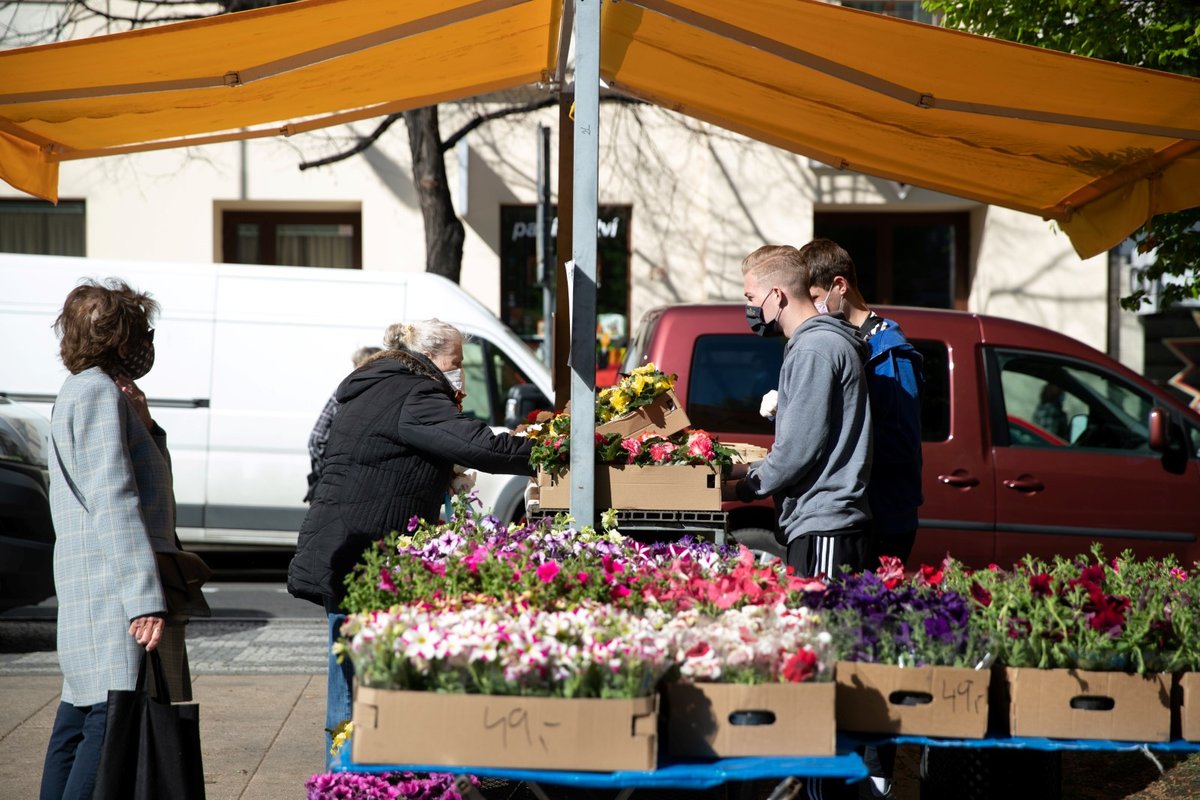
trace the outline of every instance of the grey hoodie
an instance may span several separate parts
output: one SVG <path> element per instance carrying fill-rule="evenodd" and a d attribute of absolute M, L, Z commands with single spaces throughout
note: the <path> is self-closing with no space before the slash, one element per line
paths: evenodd
<path fill-rule="evenodd" d="M 786 348 L 779 381 L 775 442 L 768 456 L 752 465 L 745 480 L 738 487 L 742 500 L 775 495 L 780 505 L 780 526 L 789 542 L 808 533 L 830 533 L 865 524 L 871 517 L 865 491 L 871 466 L 871 422 L 864 368 L 867 345 L 843 318 L 821 314 L 804 322 L 793 334 Z"/>

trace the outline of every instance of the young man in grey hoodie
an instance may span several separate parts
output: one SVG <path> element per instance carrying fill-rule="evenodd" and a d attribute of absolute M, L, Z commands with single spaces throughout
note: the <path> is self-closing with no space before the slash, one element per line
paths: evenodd
<path fill-rule="evenodd" d="M 855 572 L 866 566 L 870 520 L 866 491 L 871 465 L 871 422 L 864 368 L 867 346 L 855 329 L 841 318 L 819 314 L 811 298 L 809 276 L 800 250 L 789 246 L 763 246 L 746 257 L 742 263 L 747 320 L 756 335 L 788 337 L 779 382 L 775 443 L 767 457 L 750 465 L 732 490 L 743 502 L 774 495 L 780 511 L 780 526 L 787 539 L 787 562 L 800 576 L 837 575 L 846 567 Z"/>

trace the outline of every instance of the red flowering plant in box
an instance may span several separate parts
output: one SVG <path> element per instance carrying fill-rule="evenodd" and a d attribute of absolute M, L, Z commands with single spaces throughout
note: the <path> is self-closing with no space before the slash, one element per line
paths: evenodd
<path fill-rule="evenodd" d="M 1147 673 L 1193 668 L 1200 663 L 1200 624 L 1195 611 L 1200 595 L 1200 586 L 1195 567 L 1186 571 L 1172 558 L 1137 561 L 1129 551 L 1108 561 L 1097 544 L 1089 554 L 1046 562 L 1029 556 L 1011 569 L 970 570 L 952 559 L 945 564 L 944 585 L 972 598 L 972 623 L 987 631 L 1000 661 L 1010 667 L 1060 668 Z"/>
<path fill-rule="evenodd" d="M 597 463 L 616 463 L 640 466 L 682 465 L 707 466 L 718 471 L 732 464 L 737 453 L 735 449 L 722 445 L 704 430 L 690 429 L 668 437 L 649 432 L 625 438 L 617 434 L 595 434 L 595 455 Z M 541 418 L 518 431 L 535 441 L 529 461 L 533 467 L 545 472 L 559 474 L 570 467 L 570 417 L 566 413 Z"/>

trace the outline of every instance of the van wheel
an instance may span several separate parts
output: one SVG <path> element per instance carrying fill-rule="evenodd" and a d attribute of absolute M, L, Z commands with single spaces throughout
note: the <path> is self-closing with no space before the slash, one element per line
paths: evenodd
<path fill-rule="evenodd" d="M 786 558 L 786 546 L 777 539 L 775 531 L 765 528 L 740 528 L 730 533 L 730 537 L 735 543 L 740 544 L 759 554 L 765 554 L 774 558 Z"/>

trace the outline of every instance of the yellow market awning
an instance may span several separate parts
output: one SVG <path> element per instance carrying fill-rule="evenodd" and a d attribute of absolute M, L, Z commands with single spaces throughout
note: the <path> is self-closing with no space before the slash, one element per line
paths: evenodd
<path fill-rule="evenodd" d="M 1059 222 L 1081 256 L 1090 257 L 1118 243 L 1155 214 L 1200 205 L 1200 80 L 1088 59 L 805 0 L 624 0 L 605 6 L 602 31 L 601 74 L 612 88 L 829 164 L 1031 213 Z"/>
<path fill-rule="evenodd" d="M 0 52 L 0 177 L 29 194 L 56 201 L 59 161 L 153 149 L 294 133 L 538 82 L 554 67 L 557 56 L 561 3 L 550 0 L 409 0 L 403 3 L 368 0 L 306 0 L 292 4 L 105 36 Z"/>

